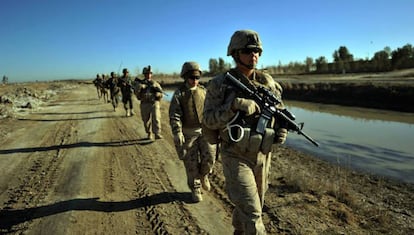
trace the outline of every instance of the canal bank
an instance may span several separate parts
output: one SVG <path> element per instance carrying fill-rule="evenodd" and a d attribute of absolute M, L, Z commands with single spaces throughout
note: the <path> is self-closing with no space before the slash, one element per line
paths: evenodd
<path fill-rule="evenodd" d="M 283 99 L 328 104 L 335 104 L 347 106 L 371 108 L 404 112 L 414 113 L 414 69 L 374 74 L 362 74 L 306 75 L 273 75 L 274 79 L 280 83 L 283 89 Z M 184 81 L 179 78 L 165 78 L 158 80 L 165 89 L 173 90 Z M 207 85 L 211 77 L 205 77 L 201 79 L 200 83 Z"/>

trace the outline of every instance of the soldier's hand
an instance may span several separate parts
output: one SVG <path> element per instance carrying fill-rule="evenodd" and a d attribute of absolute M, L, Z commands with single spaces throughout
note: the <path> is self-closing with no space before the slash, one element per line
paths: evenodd
<path fill-rule="evenodd" d="M 235 112 L 235 110 L 240 110 L 245 112 L 247 116 L 251 115 L 257 112 L 258 113 L 260 112 L 260 108 L 254 100 L 242 98 L 237 97 L 237 98 L 234 99 L 232 103 L 232 108 Z"/>
<path fill-rule="evenodd" d="M 141 83 L 138 85 L 138 89 L 141 90 L 146 89 L 147 86 L 144 84 Z"/>
<path fill-rule="evenodd" d="M 177 152 L 178 156 L 180 160 L 184 160 L 186 156 L 186 151 L 184 147 L 185 140 L 184 135 L 180 132 L 181 133 L 174 134 L 174 142 Z"/>
<path fill-rule="evenodd" d="M 156 100 L 161 100 L 163 96 L 163 93 L 159 92 L 156 92 L 155 95 Z"/>
<path fill-rule="evenodd" d="M 283 144 L 286 140 L 288 133 L 287 129 L 283 128 L 280 128 L 276 130 L 276 143 Z"/>
<path fill-rule="evenodd" d="M 174 142 L 176 146 L 183 146 L 185 142 L 185 140 L 184 135 L 180 132 L 181 133 L 174 134 Z"/>

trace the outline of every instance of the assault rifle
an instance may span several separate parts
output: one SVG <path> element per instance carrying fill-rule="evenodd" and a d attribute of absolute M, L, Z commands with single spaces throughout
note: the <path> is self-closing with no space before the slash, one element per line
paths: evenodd
<path fill-rule="evenodd" d="M 282 102 L 268 89 L 262 86 L 257 87 L 253 90 L 249 88 L 228 72 L 227 72 L 225 76 L 231 83 L 234 87 L 238 89 L 248 96 L 247 97 L 255 101 L 259 105 L 261 112 L 258 123 L 256 129 L 256 133 L 264 134 L 265 129 L 269 121 L 274 117 L 280 122 L 284 124 L 287 129 L 305 137 L 309 141 L 316 146 L 319 146 L 319 144 L 304 132 L 302 131 L 304 123 L 297 124 L 294 120 L 295 120 L 295 116 L 290 112 L 286 109 L 279 109 L 275 107 Z"/>
<path fill-rule="evenodd" d="M 164 94 L 165 95 L 169 95 L 163 91 L 158 87 L 156 87 L 152 84 L 154 83 L 149 82 L 148 80 L 144 78 L 145 79 L 139 79 L 137 76 L 136 79 L 134 81 L 138 83 L 146 85 L 151 91 L 160 92 Z"/>

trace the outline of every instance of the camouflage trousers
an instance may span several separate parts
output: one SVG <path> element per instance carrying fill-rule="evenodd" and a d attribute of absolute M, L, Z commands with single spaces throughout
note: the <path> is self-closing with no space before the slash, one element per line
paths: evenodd
<path fill-rule="evenodd" d="M 125 93 L 123 94 L 122 95 L 122 100 L 124 107 L 125 111 L 126 110 L 129 108 L 131 111 L 133 108 L 132 94 L 130 93 Z"/>
<path fill-rule="evenodd" d="M 262 219 L 262 210 L 264 202 L 264 195 L 268 188 L 268 175 L 270 170 L 271 158 L 271 153 L 265 155 L 260 152 L 257 155 L 257 162 L 254 166 L 238 157 L 223 150 L 222 155 L 223 172 L 225 177 L 226 189 L 230 199 L 235 204 L 235 209 L 233 210 L 232 223 L 235 229 L 235 230 L 242 231 L 246 234 L 266 234 L 265 228 Z"/>
<path fill-rule="evenodd" d="M 161 118 L 160 105 L 160 101 L 148 102 L 142 102 L 142 100 L 140 106 L 142 121 L 143 121 L 146 133 L 151 133 L 160 134 L 161 132 Z"/>
<path fill-rule="evenodd" d="M 190 136 L 184 133 L 185 139 L 185 143 L 183 147 L 185 154 L 183 161 L 186 171 L 188 188 L 194 189 L 194 183 L 196 179 L 201 179 L 202 176 L 209 174 L 212 170 L 213 166 L 215 162 L 215 154 L 216 150 L 215 146 L 208 143 L 202 135 L 194 136 Z"/>
<path fill-rule="evenodd" d="M 112 105 L 114 109 L 118 106 L 118 102 L 119 90 L 117 91 L 110 90 L 110 96 Z"/>

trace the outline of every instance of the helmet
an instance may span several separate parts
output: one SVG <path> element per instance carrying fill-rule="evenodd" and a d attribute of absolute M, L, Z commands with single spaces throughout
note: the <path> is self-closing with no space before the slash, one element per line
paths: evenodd
<path fill-rule="evenodd" d="M 125 73 L 129 72 L 127 68 L 125 68 L 121 71 L 124 73 Z"/>
<path fill-rule="evenodd" d="M 115 72 L 112 71 L 110 74 L 113 78 L 115 76 Z"/>
<path fill-rule="evenodd" d="M 142 74 L 148 74 L 152 73 L 151 67 L 149 64 L 148 66 L 143 68 Z"/>
<path fill-rule="evenodd" d="M 245 48 L 259 48 L 260 50 L 260 55 L 263 50 L 262 46 L 262 42 L 260 40 L 258 33 L 252 30 L 237 30 L 232 36 L 229 45 L 228 44 L 227 56 L 233 55 L 235 51 Z"/>
<path fill-rule="evenodd" d="M 188 72 L 192 72 L 192 74 L 190 75 L 201 76 L 201 69 L 198 63 L 193 61 L 188 61 L 190 62 L 185 62 L 182 67 L 182 69 L 180 75 L 183 79 Z"/>

